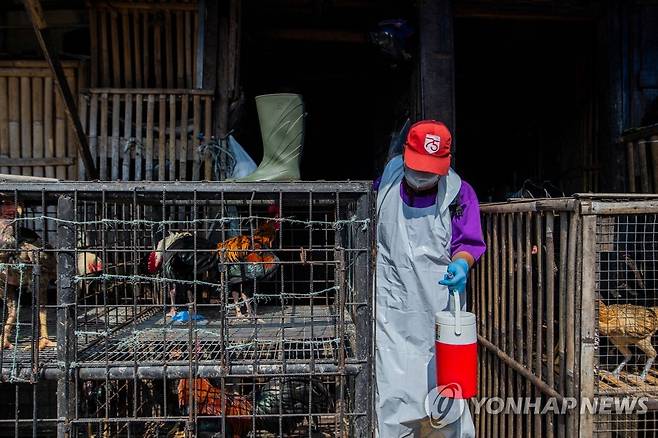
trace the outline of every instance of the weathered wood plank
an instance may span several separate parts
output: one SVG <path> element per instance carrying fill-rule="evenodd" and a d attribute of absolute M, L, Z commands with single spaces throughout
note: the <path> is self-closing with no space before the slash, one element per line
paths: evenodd
<path fill-rule="evenodd" d="M 159 121 L 158 126 L 158 181 L 165 181 L 166 161 L 166 98 L 164 94 L 159 95 L 158 106 Z"/>
<path fill-rule="evenodd" d="M 134 149 L 135 165 L 135 180 L 138 181 L 144 179 L 143 172 L 142 161 L 144 153 L 144 147 L 142 133 L 142 113 L 143 111 L 142 106 L 143 96 L 139 94 L 135 96 L 135 145 Z"/>
<path fill-rule="evenodd" d="M 21 131 L 21 157 L 26 158 L 30 158 L 32 155 L 32 122 L 31 107 L 32 99 L 30 78 L 26 77 L 20 77 L 20 97 L 21 117 L 20 121 Z M 27 167 L 22 167 L 22 174 L 28 176 L 32 176 L 32 169 Z"/>
<path fill-rule="evenodd" d="M 9 140 L 9 154 L 10 158 L 20 158 L 21 154 L 20 129 L 20 95 L 19 91 L 20 83 L 18 77 L 10 77 L 8 80 L 8 97 L 9 103 L 8 114 L 9 124 L 8 122 Z M 11 173 L 18 173 L 21 169 L 15 167 L 10 170 Z"/>
<path fill-rule="evenodd" d="M 99 180 L 107 180 L 108 178 L 107 168 L 108 148 L 108 94 L 102 94 L 100 98 L 101 107 L 100 114 L 100 124 L 99 155 L 100 155 L 99 176 Z"/>
<path fill-rule="evenodd" d="M 44 79 L 44 130 L 45 152 L 45 158 L 52 158 L 55 156 L 54 149 L 54 130 L 53 107 L 53 100 L 54 94 L 53 79 L 50 77 Z M 54 178 L 56 174 L 54 166 L 47 166 L 45 169 L 45 176 L 49 178 Z M 85 168 L 81 164 L 80 168 Z"/>
<path fill-rule="evenodd" d="M 33 145 L 32 158 L 39 159 L 44 158 L 44 141 L 43 118 L 43 107 L 44 103 L 43 90 L 43 79 L 39 78 L 32 78 L 32 135 Z M 32 172 L 34 176 L 44 176 L 44 171 L 43 167 L 34 167 Z"/>
<path fill-rule="evenodd" d="M 149 181 L 153 180 L 153 151 L 154 147 L 153 143 L 153 139 L 155 103 L 155 96 L 151 94 L 147 98 L 147 114 L 146 137 L 145 171 L 146 180 Z"/>
<path fill-rule="evenodd" d="M 131 154 L 131 149 L 137 146 L 129 140 L 132 138 L 132 124 L 133 108 L 132 95 L 126 95 L 124 103 L 124 130 L 123 141 L 122 141 L 120 154 L 122 155 L 122 170 L 120 178 L 125 181 L 130 180 Z"/>
<path fill-rule="evenodd" d="M 0 156 L 7 157 L 9 156 L 9 126 L 8 107 L 7 78 L 0 77 Z M 8 164 L 4 163 L 0 167 L 0 173 L 9 173 Z"/>

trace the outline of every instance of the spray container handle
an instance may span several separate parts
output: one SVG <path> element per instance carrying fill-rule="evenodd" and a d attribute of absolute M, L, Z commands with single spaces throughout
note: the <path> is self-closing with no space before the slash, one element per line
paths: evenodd
<path fill-rule="evenodd" d="M 461 329 L 460 310 L 461 304 L 460 306 L 460 301 L 459 292 L 455 290 L 452 291 L 454 297 L 455 313 L 455 335 L 461 335 L 462 331 Z"/>

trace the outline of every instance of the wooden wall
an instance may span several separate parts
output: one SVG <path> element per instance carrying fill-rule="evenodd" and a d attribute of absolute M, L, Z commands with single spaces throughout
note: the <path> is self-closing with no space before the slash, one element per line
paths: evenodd
<path fill-rule="evenodd" d="M 77 175 L 77 157 L 76 140 L 71 127 L 66 117 L 64 107 L 60 97 L 56 90 L 52 73 L 45 61 L 0 61 L 0 173 L 7 173 L 37 176 L 55 177 L 61 179 L 75 179 Z M 84 83 L 84 70 L 79 62 L 66 61 L 63 66 L 68 82 L 75 94 Z"/>

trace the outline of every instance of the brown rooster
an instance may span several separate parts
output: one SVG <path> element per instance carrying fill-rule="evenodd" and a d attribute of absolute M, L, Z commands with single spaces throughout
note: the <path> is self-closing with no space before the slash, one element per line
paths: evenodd
<path fill-rule="evenodd" d="M 228 265 L 227 273 L 229 285 L 235 286 L 250 280 L 259 280 L 265 278 L 273 273 L 279 261 L 278 257 L 270 251 L 280 224 L 275 220 L 269 220 L 264 222 L 254 231 L 253 236 L 245 235 L 240 235 L 219 243 L 217 247 L 219 259 Z M 239 300 L 240 296 L 244 300 L 248 317 L 254 317 L 250 303 L 250 298 L 242 291 L 232 290 L 232 295 L 236 309 L 236 317 L 242 317 Z M 278 215 L 278 208 L 272 206 L 269 211 L 274 215 Z"/>
<path fill-rule="evenodd" d="M 254 432 L 252 420 L 255 416 L 255 430 L 264 430 L 274 433 L 288 433 L 295 429 L 310 413 L 314 415 L 335 412 L 334 398 L 326 384 L 317 379 L 297 377 L 286 377 L 284 378 L 272 378 L 257 388 L 256 392 L 248 395 L 225 393 L 225 401 L 223 402 L 221 389 L 214 386 L 206 379 L 200 378 L 194 379 L 195 387 L 192 395 L 196 403 L 196 413 L 202 415 L 226 416 L 226 435 L 233 438 L 245 437 L 249 432 Z M 182 379 L 178 386 L 178 396 L 179 406 L 183 408 L 189 406 L 190 394 L 189 379 Z M 222 403 L 225 403 L 225 408 L 222 412 Z"/>
<path fill-rule="evenodd" d="M 240 438 L 250 431 L 252 423 L 251 418 L 253 407 L 251 401 L 248 396 L 236 394 L 226 394 L 225 405 L 226 409 L 222 411 L 222 397 L 221 390 L 210 383 L 207 379 L 201 378 L 194 379 L 195 387 L 192 391 L 193 396 L 196 402 L 196 411 L 198 415 L 219 416 L 224 415 L 231 418 L 226 418 L 227 432 L 227 436 L 233 438 Z M 188 406 L 190 390 L 189 385 L 189 379 L 180 379 L 178 386 L 178 398 L 179 406 L 183 407 Z"/>
<path fill-rule="evenodd" d="M 623 304 L 606 305 L 599 300 L 599 333 L 609 338 L 612 343 L 625 357 L 612 373 L 615 377 L 619 376 L 620 372 L 632 357 L 632 353 L 629 346 L 634 345 L 641 349 L 647 355 L 647 361 L 640 376 L 641 381 L 645 379 L 657 354 L 651 342 L 653 334 L 658 330 L 658 315 L 654 309 L 636 305 Z"/>

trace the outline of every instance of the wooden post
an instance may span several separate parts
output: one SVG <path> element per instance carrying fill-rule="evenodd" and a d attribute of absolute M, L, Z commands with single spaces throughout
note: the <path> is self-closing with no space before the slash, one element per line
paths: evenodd
<path fill-rule="evenodd" d="M 66 113 L 72 124 L 78 141 L 77 144 L 87 172 L 91 179 L 95 179 L 98 177 L 91 154 L 89 150 L 88 142 L 78 115 L 75 100 L 67 81 L 61 64 L 57 54 L 52 45 L 54 40 L 50 37 L 48 29 L 42 12 L 41 5 L 39 0 L 23 0 L 28 15 L 32 24 L 37 39 L 45 57 L 56 79 L 57 87 L 62 97 Z"/>
<path fill-rule="evenodd" d="M 433 119 L 443 121 L 455 136 L 454 84 L 453 5 L 453 0 L 423 0 L 420 2 L 419 21 L 420 47 L 420 87 L 422 114 L 425 119 Z"/>

